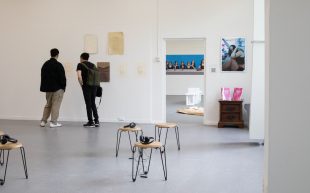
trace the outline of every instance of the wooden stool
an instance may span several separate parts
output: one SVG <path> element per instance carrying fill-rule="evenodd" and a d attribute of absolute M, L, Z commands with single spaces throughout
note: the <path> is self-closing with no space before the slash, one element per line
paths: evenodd
<path fill-rule="evenodd" d="M 116 151 L 116 158 L 118 155 L 119 149 L 121 137 L 122 132 L 127 132 L 128 134 L 130 144 L 130 148 L 132 152 L 133 150 L 132 143 L 131 141 L 130 132 L 134 132 L 135 133 L 136 141 L 137 143 L 138 141 L 138 132 L 142 132 L 140 133 L 143 134 L 143 132 L 141 128 L 139 127 L 129 128 L 131 127 L 126 127 L 124 128 L 119 128 L 117 132 L 117 136 Z"/>
<path fill-rule="evenodd" d="M 144 175 L 148 174 L 150 166 L 152 155 L 152 151 L 155 147 L 155 149 L 160 149 L 160 153 L 161 159 L 164 175 L 165 180 L 167 180 L 167 172 L 166 155 L 165 146 L 163 145 L 158 141 L 155 141 L 149 144 L 142 144 L 139 142 L 134 145 L 133 150 L 132 169 L 132 178 L 133 182 L 135 182 L 137 177 L 137 174 L 139 170 L 140 160 L 142 163 L 142 167 Z M 147 168 L 147 170 L 145 170 L 144 165 L 143 150 L 149 148 L 151 149 L 149 157 L 149 162 Z M 136 170 L 134 165 L 135 163 L 135 154 L 137 148 L 138 150 L 139 155 L 137 163 Z"/>
<path fill-rule="evenodd" d="M 9 160 L 9 154 L 11 150 L 19 148 L 21 152 L 22 160 L 25 173 L 26 179 L 28 179 L 27 165 L 26 161 L 25 150 L 22 144 L 18 142 L 17 143 L 13 143 L 9 142 L 5 144 L 1 144 L 0 142 L 0 151 L 3 157 L 3 161 L 2 165 L 4 162 L 4 154 L 5 150 L 7 151 L 6 162 L 4 177 L 3 179 L 0 179 L 0 185 L 3 185 L 5 182 L 6 175 L 8 162 Z"/>
<path fill-rule="evenodd" d="M 166 133 L 165 137 L 164 146 L 166 146 L 166 143 L 168 131 L 170 128 L 174 128 L 176 136 L 177 143 L 178 149 L 179 151 L 180 149 L 180 143 L 179 130 L 177 124 L 173 123 L 160 123 L 155 125 L 155 141 L 157 138 L 157 132 L 158 134 L 158 140 L 160 141 L 162 129 L 165 128 L 166 128 Z"/>

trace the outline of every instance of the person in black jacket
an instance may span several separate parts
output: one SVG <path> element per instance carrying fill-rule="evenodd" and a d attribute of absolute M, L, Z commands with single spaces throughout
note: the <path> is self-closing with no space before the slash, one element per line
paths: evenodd
<path fill-rule="evenodd" d="M 95 69 L 95 64 L 92 63 L 88 61 L 89 57 L 89 53 L 82 53 L 80 56 L 80 62 L 77 66 L 76 72 L 77 71 L 78 80 L 82 88 L 84 98 L 86 106 L 88 121 L 88 122 L 82 126 L 87 127 L 98 127 L 100 126 L 98 112 L 97 113 L 97 108 L 95 102 L 96 94 L 97 90 L 97 86 L 89 85 L 87 85 L 88 78 L 88 70 L 87 68 L 91 69 Z"/>
<path fill-rule="evenodd" d="M 59 111 L 63 97 L 66 87 L 66 78 L 64 69 L 62 64 L 57 61 L 59 54 L 58 49 L 54 48 L 50 50 L 51 58 L 42 65 L 41 72 L 41 80 L 40 91 L 46 93 L 46 100 L 47 102 L 44 108 L 43 114 L 40 126 L 43 127 L 45 126 L 50 115 L 51 115 L 50 127 L 61 127 L 62 125 L 57 122 L 59 115 Z"/>

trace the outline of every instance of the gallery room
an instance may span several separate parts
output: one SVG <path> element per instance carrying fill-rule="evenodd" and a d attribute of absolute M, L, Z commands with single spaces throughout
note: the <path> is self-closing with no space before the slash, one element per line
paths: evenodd
<path fill-rule="evenodd" d="M 309 103 L 307 89 L 309 80 L 308 47 L 310 27 L 305 24 L 310 15 L 309 11 L 310 5 L 307 1 L 297 0 L 191 0 L 53 0 L 0 0 L 0 68 L 0 193 L 18 192 L 29 193 L 55 192 L 60 193 L 124 192 L 205 193 L 308 193 L 310 189 L 305 179 L 309 178 L 309 130 L 307 126 Z"/>

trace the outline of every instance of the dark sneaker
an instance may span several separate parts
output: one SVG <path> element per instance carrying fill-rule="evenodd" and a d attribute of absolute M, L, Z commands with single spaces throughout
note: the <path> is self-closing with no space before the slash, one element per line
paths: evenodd
<path fill-rule="evenodd" d="M 95 127 L 100 127 L 100 125 L 99 121 L 95 121 L 95 125 L 94 123 Z"/>
<path fill-rule="evenodd" d="M 83 125 L 85 127 L 92 128 L 96 126 L 94 125 L 96 124 L 92 123 L 89 122 Z"/>

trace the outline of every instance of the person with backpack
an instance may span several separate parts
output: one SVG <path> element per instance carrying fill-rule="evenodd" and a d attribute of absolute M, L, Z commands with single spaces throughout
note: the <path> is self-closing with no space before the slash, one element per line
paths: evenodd
<path fill-rule="evenodd" d="M 77 70 L 76 68 L 79 83 L 80 83 L 82 89 L 85 102 L 88 120 L 88 122 L 82 126 L 87 127 L 98 127 L 100 126 L 98 113 L 97 110 L 96 106 L 95 101 L 97 90 L 97 89 L 100 85 L 99 74 L 99 72 L 96 66 L 92 63 L 88 61 L 89 57 L 89 53 L 82 53 L 80 56 L 80 62 L 77 66 Z"/>
<path fill-rule="evenodd" d="M 40 91 L 46 93 L 46 104 L 44 108 L 43 114 L 40 125 L 41 127 L 45 127 L 48 118 L 51 116 L 50 127 L 52 128 L 56 127 L 60 127 L 63 125 L 57 122 L 59 114 L 59 110 L 62 102 L 63 97 L 66 87 L 66 78 L 64 69 L 62 64 L 57 61 L 59 54 L 59 50 L 53 47 L 50 51 L 51 58 L 44 63 L 41 69 L 41 78 Z"/>

